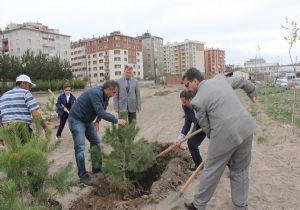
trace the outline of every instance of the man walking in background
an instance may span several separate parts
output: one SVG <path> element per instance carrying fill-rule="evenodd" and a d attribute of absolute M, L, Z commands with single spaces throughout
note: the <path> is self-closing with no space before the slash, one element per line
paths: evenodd
<path fill-rule="evenodd" d="M 118 93 L 114 96 L 113 100 L 114 108 L 117 113 L 119 113 L 119 118 L 124 118 L 124 116 L 122 116 L 121 112 L 127 111 L 129 123 L 130 123 L 134 120 L 136 120 L 136 111 L 141 111 L 141 103 L 140 90 L 139 85 L 137 80 L 133 78 L 133 68 L 130 66 L 125 66 L 124 73 L 124 77 L 123 77 L 118 80 L 117 81 L 119 85 Z"/>
<path fill-rule="evenodd" d="M 227 78 L 220 74 L 209 80 L 204 80 L 199 70 L 192 68 L 187 71 L 183 77 L 184 84 L 188 91 L 196 94 L 192 101 L 192 105 L 197 117 L 199 124 L 209 139 L 209 145 L 205 165 L 199 179 L 200 183 L 197 189 L 192 203 L 184 203 L 187 208 L 193 210 L 204 210 L 212 196 L 227 164 L 230 160 L 230 168 L 231 196 L 236 209 L 240 210 L 244 210 L 248 208 L 249 167 L 251 159 L 252 143 L 253 135 L 257 127 L 257 124 L 250 114 L 241 103 L 239 99 L 235 94 L 234 89 L 240 88 L 244 90 L 253 102 L 257 102 L 257 95 L 254 84 L 242 77 L 231 77 Z"/>
<path fill-rule="evenodd" d="M 100 149 L 100 138 L 97 134 L 97 131 L 99 131 L 99 123 L 101 119 L 103 119 L 109 122 L 124 126 L 127 122 L 125 120 L 116 118 L 111 114 L 106 111 L 110 97 L 114 96 L 118 90 L 118 82 L 111 80 L 110 81 L 106 81 L 103 85 L 97 86 L 88 90 L 81 94 L 74 105 L 73 105 L 69 115 L 69 127 L 72 134 L 73 139 L 74 143 L 75 157 L 77 165 L 78 171 L 78 175 L 81 182 L 87 185 L 92 185 L 93 183 L 89 175 L 86 170 L 85 165 L 85 158 L 84 154 L 85 146 L 85 136 L 90 143 L 91 147 L 95 146 Z M 97 173 L 101 172 L 102 162 L 92 164 L 92 169 L 93 173 Z M 96 118 L 95 125 L 93 122 Z"/>

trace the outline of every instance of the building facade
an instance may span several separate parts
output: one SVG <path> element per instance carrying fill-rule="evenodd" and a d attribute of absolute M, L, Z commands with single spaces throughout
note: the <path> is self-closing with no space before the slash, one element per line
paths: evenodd
<path fill-rule="evenodd" d="M 127 65 L 131 65 L 133 67 L 133 71 L 135 78 L 142 79 L 144 78 L 143 71 L 143 62 L 142 41 L 136 38 L 135 38 L 121 34 L 119 31 L 115 31 L 106 36 L 91 39 L 87 41 L 86 45 L 86 54 L 87 68 L 88 76 L 91 82 L 102 82 L 109 79 L 111 80 L 117 79 L 123 76 L 124 67 Z"/>
<path fill-rule="evenodd" d="M 264 72 L 276 72 L 279 68 L 279 63 L 268 63 L 262 58 L 255 58 L 244 62 L 244 66 L 245 70 L 251 73 Z"/>
<path fill-rule="evenodd" d="M 51 29 L 47 26 L 40 23 L 27 22 L 22 24 L 9 24 L 2 33 L 2 37 L 1 41 L 2 47 L 2 52 L 11 56 L 21 57 L 28 49 L 36 54 L 41 53 L 45 55 L 50 57 L 59 56 L 63 60 L 70 61 L 70 36 L 68 35 L 60 34 L 58 29 Z"/>
<path fill-rule="evenodd" d="M 71 70 L 74 76 L 80 79 L 88 79 L 87 63 L 86 56 L 86 46 L 87 40 L 85 39 L 74 42 L 71 42 L 71 59 L 70 63 L 71 67 Z"/>
<path fill-rule="evenodd" d="M 185 40 L 184 42 L 178 43 L 167 43 L 164 47 L 164 62 L 165 72 L 166 74 L 177 75 L 181 75 L 190 68 L 194 67 L 201 71 L 200 72 L 204 73 L 205 69 L 204 54 L 204 42 Z"/>
<path fill-rule="evenodd" d="M 163 38 L 155 36 L 153 36 L 149 33 L 148 32 L 136 38 L 143 40 L 142 41 L 143 47 L 143 63 L 144 77 L 147 78 L 153 78 L 155 79 L 160 77 L 163 72 L 163 54 L 164 50 L 163 45 Z"/>
<path fill-rule="evenodd" d="M 209 48 L 210 49 L 205 49 L 205 78 L 207 79 L 211 78 L 215 75 L 225 71 L 225 52 L 224 50 Z"/>

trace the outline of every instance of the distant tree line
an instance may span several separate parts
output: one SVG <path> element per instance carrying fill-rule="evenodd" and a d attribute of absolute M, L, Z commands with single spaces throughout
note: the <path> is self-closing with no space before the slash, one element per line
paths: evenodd
<path fill-rule="evenodd" d="M 72 73 L 70 69 L 71 68 L 69 62 L 65 60 L 62 61 L 58 56 L 49 58 L 41 53 L 37 54 L 37 55 L 32 52 L 28 50 L 23 55 L 21 58 L 13 56 L 4 55 L 0 55 L 0 80 L 5 81 L 15 81 L 16 77 L 21 74 L 26 74 L 31 77 L 32 80 L 64 80 L 72 78 Z"/>

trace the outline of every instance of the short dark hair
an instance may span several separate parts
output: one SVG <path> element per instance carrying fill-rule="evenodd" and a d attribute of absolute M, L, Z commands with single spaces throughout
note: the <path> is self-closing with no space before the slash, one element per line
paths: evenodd
<path fill-rule="evenodd" d="M 119 88 L 119 84 L 114 80 L 110 80 L 106 81 L 103 85 L 103 89 L 107 89 L 108 88 L 109 89 L 114 88 L 118 87 L 116 88 Z"/>
<path fill-rule="evenodd" d="M 20 86 L 22 82 L 23 81 L 17 81 L 16 84 L 16 86 Z"/>
<path fill-rule="evenodd" d="M 70 83 L 64 83 L 63 85 L 63 89 L 68 88 L 68 87 L 71 88 L 71 87 Z"/>
<path fill-rule="evenodd" d="M 133 67 L 129 65 L 125 65 L 125 66 L 124 70 L 129 69 L 127 70 L 132 70 L 133 68 Z"/>
<path fill-rule="evenodd" d="M 187 79 L 189 81 L 193 81 L 191 80 L 196 79 L 200 82 L 204 80 L 204 77 L 203 76 L 198 69 L 194 68 L 189 68 L 191 69 L 188 69 L 185 73 L 182 78 L 182 80 Z"/>
<path fill-rule="evenodd" d="M 190 91 L 184 90 L 180 93 L 180 98 L 186 98 L 184 99 L 188 100 L 193 98 L 193 95 Z"/>

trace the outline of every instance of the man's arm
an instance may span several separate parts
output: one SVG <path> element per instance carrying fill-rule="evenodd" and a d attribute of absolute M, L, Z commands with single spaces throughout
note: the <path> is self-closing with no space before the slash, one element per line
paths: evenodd
<path fill-rule="evenodd" d="M 97 114 L 97 120 L 95 120 L 99 122 L 102 118 L 103 119 L 109 122 L 113 123 L 117 123 L 118 120 L 115 117 L 115 116 L 105 111 L 105 110 L 102 104 L 103 100 L 100 96 L 100 95 L 93 92 L 92 92 L 90 93 L 89 94 L 89 100 L 91 100 L 92 104 L 92 105 L 94 109 Z"/>
<path fill-rule="evenodd" d="M 121 87 L 119 82 L 119 87 L 117 93 L 115 94 L 113 98 L 113 102 L 114 110 L 117 112 L 119 112 L 119 101 L 120 87 Z"/>
<path fill-rule="evenodd" d="M 239 88 L 244 90 L 250 99 L 254 102 L 256 102 L 258 97 L 254 84 L 250 81 L 246 79 L 243 77 L 238 76 L 236 77 L 232 77 L 226 78 L 228 82 L 232 87 L 233 89 L 237 89 Z"/>
<path fill-rule="evenodd" d="M 184 111 L 185 117 L 184 125 L 183 126 L 181 132 L 181 134 L 186 135 L 187 135 L 187 134 L 189 131 L 191 127 L 192 122 L 188 116 L 188 113 L 187 108 L 183 107 L 182 107 Z"/>
<path fill-rule="evenodd" d="M 193 109 L 195 110 L 197 121 L 198 119 L 198 122 L 202 129 L 205 133 L 208 138 L 210 138 L 210 131 L 211 133 L 210 123 L 206 112 L 200 108 L 194 105 L 193 104 Z"/>
<path fill-rule="evenodd" d="M 39 111 L 38 110 L 35 110 L 31 111 L 31 113 L 32 117 L 34 121 L 35 122 L 39 122 L 44 130 L 48 129 L 47 128 L 47 126 L 42 118 L 42 117 Z"/>
<path fill-rule="evenodd" d="M 141 101 L 140 90 L 138 81 L 136 81 L 136 91 L 135 89 L 136 94 L 137 106 L 137 110 L 140 111 L 141 111 Z"/>

